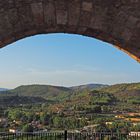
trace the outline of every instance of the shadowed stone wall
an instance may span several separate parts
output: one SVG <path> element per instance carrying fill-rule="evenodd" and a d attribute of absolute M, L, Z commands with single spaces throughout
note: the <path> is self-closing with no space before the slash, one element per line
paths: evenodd
<path fill-rule="evenodd" d="M 33 35 L 45 33 L 56 33 L 58 32 L 79 34 L 88 36 L 96 38 L 110 43 L 129 54 L 131 56 L 138 61 L 140 61 L 140 0 L 0 0 L 0 47 L 4 47 L 6 45 L 22 38 L 27 37 Z"/>

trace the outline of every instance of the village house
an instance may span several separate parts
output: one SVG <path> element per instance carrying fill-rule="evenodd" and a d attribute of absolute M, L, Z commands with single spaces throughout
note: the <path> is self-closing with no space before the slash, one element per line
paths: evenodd
<path fill-rule="evenodd" d="M 19 131 L 15 128 L 10 128 L 9 131 L 11 133 L 18 133 Z"/>
<path fill-rule="evenodd" d="M 6 118 L 0 118 L 0 123 L 4 123 L 8 121 L 7 120 Z"/>
<path fill-rule="evenodd" d="M 130 131 L 129 136 L 135 136 L 140 137 L 140 132 L 131 132 Z"/>
<path fill-rule="evenodd" d="M 112 122 L 105 122 L 106 125 L 112 125 L 114 123 Z"/>

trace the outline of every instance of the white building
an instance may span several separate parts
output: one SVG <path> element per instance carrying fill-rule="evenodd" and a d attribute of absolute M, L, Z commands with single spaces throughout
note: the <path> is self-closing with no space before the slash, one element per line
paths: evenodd
<path fill-rule="evenodd" d="M 136 136 L 140 137 L 140 132 L 133 132 L 133 131 L 129 133 L 129 136 Z"/>

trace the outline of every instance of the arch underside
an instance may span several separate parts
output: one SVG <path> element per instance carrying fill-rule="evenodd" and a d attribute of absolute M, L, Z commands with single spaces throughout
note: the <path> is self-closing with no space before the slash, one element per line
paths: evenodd
<path fill-rule="evenodd" d="M 128 54 L 135 59 L 140 62 L 140 43 L 139 39 L 140 35 L 140 0 L 116 0 L 118 1 L 110 0 L 50 0 L 0 0 L 0 46 L 1 48 L 11 43 L 23 38 L 34 35 L 38 34 L 51 33 L 70 33 L 83 35 L 96 38 L 101 40 L 112 44 L 118 48 L 124 51 Z"/>

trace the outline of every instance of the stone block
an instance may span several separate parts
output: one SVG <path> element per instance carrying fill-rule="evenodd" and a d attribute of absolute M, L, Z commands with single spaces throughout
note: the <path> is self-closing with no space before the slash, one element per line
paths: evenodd
<path fill-rule="evenodd" d="M 81 5 L 80 0 L 69 0 L 68 3 L 69 1 L 68 6 L 68 25 L 71 25 L 69 26 L 73 25 L 74 26 L 75 25 L 76 27 L 78 23 L 80 18 L 80 7 Z"/>
<path fill-rule="evenodd" d="M 43 11 L 43 6 L 41 2 L 39 3 L 35 3 L 31 4 L 32 13 L 33 15 L 34 21 L 36 25 L 40 25 L 44 24 L 44 20 Z"/>
<path fill-rule="evenodd" d="M 89 1 L 83 1 L 82 4 L 82 10 L 84 11 L 91 12 L 93 7 L 93 5 L 92 1 L 88 2 Z"/>
<path fill-rule="evenodd" d="M 54 26 L 56 23 L 56 18 L 55 11 L 55 7 L 53 1 L 50 2 L 49 0 L 48 2 L 44 4 L 44 16 L 45 24 L 50 27 L 50 26 Z"/>
<path fill-rule="evenodd" d="M 132 35 L 131 31 L 130 30 L 126 28 L 127 29 L 123 29 L 125 30 L 123 31 L 121 36 L 122 36 L 125 41 L 127 42 L 131 39 Z"/>
<path fill-rule="evenodd" d="M 56 2 L 55 0 L 56 14 L 56 21 L 58 25 L 66 25 L 68 21 L 68 13 L 67 9 L 68 11 L 67 6 L 67 1 L 63 0 L 57 0 Z"/>
<path fill-rule="evenodd" d="M 57 20 L 57 24 L 60 25 L 58 24 L 62 25 L 60 24 L 65 25 L 67 24 L 67 11 L 62 10 L 58 10 L 57 13 L 57 18 L 56 16 Z"/>

